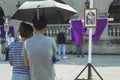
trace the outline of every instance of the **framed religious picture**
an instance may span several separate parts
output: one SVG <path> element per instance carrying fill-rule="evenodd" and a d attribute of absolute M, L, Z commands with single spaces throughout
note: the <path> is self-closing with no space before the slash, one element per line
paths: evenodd
<path fill-rule="evenodd" d="M 87 28 L 92 28 L 96 27 L 97 23 L 97 9 L 96 8 L 93 8 L 89 9 L 85 9 L 84 16 L 84 26 Z"/>
<path fill-rule="evenodd" d="M 8 24 L 4 24 L 4 30 L 5 32 L 9 32 L 9 25 Z"/>

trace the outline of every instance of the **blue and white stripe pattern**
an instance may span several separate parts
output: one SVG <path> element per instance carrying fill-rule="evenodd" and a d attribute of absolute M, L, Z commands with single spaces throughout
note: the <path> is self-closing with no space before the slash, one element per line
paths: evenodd
<path fill-rule="evenodd" d="M 9 57 L 10 65 L 13 66 L 13 73 L 24 74 L 29 74 L 29 70 L 25 68 L 24 63 L 23 56 L 22 55 L 22 51 L 23 43 L 21 42 L 15 42 L 11 44 L 9 48 Z"/>

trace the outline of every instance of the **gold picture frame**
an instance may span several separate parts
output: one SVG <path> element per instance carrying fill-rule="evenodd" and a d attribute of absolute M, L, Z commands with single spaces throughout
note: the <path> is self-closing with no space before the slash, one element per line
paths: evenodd
<path fill-rule="evenodd" d="M 92 8 L 90 9 L 85 9 L 84 16 L 84 26 L 87 28 L 95 28 L 97 25 L 97 9 L 96 8 Z"/>

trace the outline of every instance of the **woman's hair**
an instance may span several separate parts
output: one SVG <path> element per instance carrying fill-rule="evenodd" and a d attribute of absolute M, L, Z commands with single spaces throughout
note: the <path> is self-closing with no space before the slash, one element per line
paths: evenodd
<path fill-rule="evenodd" d="M 39 17 L 39 21 L 36 15 L 32 20 L 33 24 L 33 25 L 37 30 L 41 30 L 46 27 L 47 23 L 47 20 L 43 17 L 41 17 L 43 16 Z"/>
<path fill-rule="evenodd" d="M 21 37 L 29 37 L 30 34 L 33 33 L 33 29 L 31 25 L 24 22 L 21 22 L 20 25 L 19 30 Z"/>

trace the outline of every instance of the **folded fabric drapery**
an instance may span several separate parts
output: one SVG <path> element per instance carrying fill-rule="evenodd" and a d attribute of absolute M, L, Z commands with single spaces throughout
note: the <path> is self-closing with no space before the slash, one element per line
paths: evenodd
<path fill-rule="evenodd" d="M 78 45 L 82 45 L 82 37 L 83 35 L 88 36 L 88 34 L 86 32 L 86 28 L 84 28 L 81 20 L 72 20 L 71 23 L 72 26 L 71 31 L 72 38 L 75 44 Z"/>
<path fill-rule="evenodd" d="M 71 34 L 73 39 L 72 39 L 75 44 L 77 45 L 81 45 L 82 43 L 82 35 L 87 36 L 89 35 L 87 34 L 85 29 L 83 25 L 81 20 L 72 20 L 71 23 L 72 26 L 71 30 Z M 95 32 L 92 36 L 94 44 L 95 43 L 97 43 L 100 38 L 100 37 L 102 34 L 105 28 L 107 23 L 107 19 L 105 18 L 101 19 L 98 19 L 97 22 L 97 26 Z"/>
<path fill-rule="evenodd" d="M 92 36 L 94 44 L 95 43 L 96 44 L 100 38 L 107 24 L 107 19 L 105 18 L 101 18 L 103 19 L 98 19 L 97 22 L 97 26 L 95 32 Z"/>

